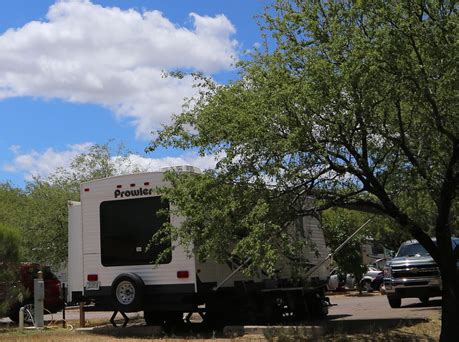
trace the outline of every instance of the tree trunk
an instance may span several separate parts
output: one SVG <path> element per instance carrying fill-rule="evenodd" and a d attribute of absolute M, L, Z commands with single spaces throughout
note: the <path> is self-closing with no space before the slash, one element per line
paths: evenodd
<path fill-rule="evenodd" d="M 441 321 L 442 323 L 441 328 L 440 341 L 458 341 L 459 331 L 459 287 L 458 274 L 456 266 L 456 260 L 454 260 L 454 267 L 448 266 L 450 267 L 443 267 L 442 271 L 442 282 L 443 286 L 442 295 L 442 314 Z"/>

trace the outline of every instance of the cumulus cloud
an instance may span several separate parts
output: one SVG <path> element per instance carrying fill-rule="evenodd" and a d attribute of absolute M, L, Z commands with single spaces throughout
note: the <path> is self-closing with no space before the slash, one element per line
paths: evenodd
<path fill-rule="evenodd" d="M 210 74 L 230 69 L 237 54 L 237 43 L 232 37 L 236 29 L 223 14 L 212 17 L 191 13 L 192 28 L 176 25 L 158 11 L 121 10 L 115 7 L 104 7 L 92 3 L 88 0 L 60 0 L 50 7 L 45 21 L 33 21 L 17 29 L 10 29 L 0 36 L 0 99 L 17 96 L 32 96 L 44 98 L 59 98 L 67 101 L 99 104 L 111 109 L 120 117 L 129 119 L 135 124 L 137 135 L 145 137 L 152 130 L 169 121 L 171 113 L 179 112 L 183 98 L 193 96 L 192 81 L 188 76 L 181 80 L 162 77 L 162 71 L 179 69 L 203 71 Z"/>
<path fill-rule="evenodd" d="M 32 180 L 35 176 L 44 179 L 55 172 L 59 168 L 65 168 L 69 167 L 71 162 L 77 155 L 87 152 L 92 145 L 91 143 L 83 143 L 81 144 L 69 145 L 67 149 L 62 151 L 58 151 L 52 148 L 41 151 L 32 150 L 28 152 L 20 152 L 15 146 L 10 149 L 16 151 L 13 161 L 3 166 L 3 170 L 9 172 L 18 172 L 24 174 L 26 180 Z M 135 154 L 130 154 L 127 158 L 116 156 L 111 157 L 116 165 L 118 165 L 120 174 L 125 174 L 138 171 L 158 171 L 164 167 L 168 167 L 184 165 L 189 165 L 197 167 L 202 170 L 214 168 L 217 161 L 214 156 L 209 156 L 201 157 L 193 153 L 188 153 L 175 157 L 150 158 Z"/>
<path fill-rule="evenodd" d="M 19 172 L 24 174 L 26 180 L 31 180 L 35 177 L 40 177 L 45 178 L 54 172 L 58 167 L 68 167 L 72 159 L 76 157 L 79 154 L 86 152 L 92 144 L 90 143 L 79 144 L 69 145 L 68 149 L 64 151 L 57 151 L 53 148 L 49 148 L 41 152 L 34 150 L 27 153 L 21 153 L 17 145 L 10 146 L 10 150 L 14 152 L 15 156 L 12 162 L 4 165 L 3 169 L 8 172 Z"/>

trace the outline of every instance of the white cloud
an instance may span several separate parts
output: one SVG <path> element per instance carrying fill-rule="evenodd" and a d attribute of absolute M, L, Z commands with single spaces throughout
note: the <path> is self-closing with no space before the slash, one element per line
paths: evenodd
<path fill-rule="evenodd" d="M 92 3 L 88 0 L 63 0 L 57 2 L 49 8 L 45 21 L 33 21 L 17 29 L 10 29 L 0 36 L 0 99 L 15 96 L 32 96 L 46 98 L 59 98 L 67 101 L 99 104 L 111 109 L 120 117 L 129 118 L 136 126 L 137 135 L 145 137 L 153 129 L 170 120 L 170 114 L 179 112 L 182 99 L 193 95 L 192 80 L 187 77 L 181 80 L 161 77 L 163 70 L 185 69 L 198 70 L 209 73 L 230 69 L 237 52 L 237 42 L 231 38 L 236 29 L 223 14 L 213 17 L 201 16 L 195 13 L 190 14 L 193 24 L 192 29 L 175 25 L 159 11 L 138 11 L 104 7 Z"/>
<path fill-rule="evenodd" d="M 13 145 L 9 147 L 9 150 L 15 154 L 18 154 L 21 148 L 21 146 L 19 145 Z"/>
<path fill-rule="evenodd" d="M 19 172 L 24 174 L 26 180 L 32 180 L 35 176 L 45 178 L 55 171 L 58 167 L 69 167 L 71 160 L 79 154 L 87 151 L 92 144 L 90 143 L 79 144 L 69 145 L 68 149 L 64 151 L 57 151 L 52 148 L 49 148 L 44 151 L 40 152 L 33 150 L 27 153 L 21 153 L 15 148 L 16 144 L 9 148 L 16 154 L 12 162 L 4 165 L 3 169 L 8 172 Z"/>
<path fill-rule="evenodd" d="M 49 148 L 41 152 L 34 150 L 24 153 L 17 152 L 14 157 L 13 161 L 3 166 L 3 170 L 9 172 L 18 172 L 24 174 L 25 179 L 30 181 L 35 177 L 46 178 L 60 167 L 67 168 L 76 156 L 87 151 L 92 144 L 90 142 L 81 144 L 69 145 L 67 150 L 61 151 L 57 151 L 53 148 Z M 163 167 L 167 167 L 183 165 L 191 165 L 199 168 L 202 170 L 214 168 L 217 160 L 211 156 L 201 157 L 192 153 L 187 153 L 177 157 L 150 158 L 134 154 L 130 154 L 128 158 L 123 158 L 121 163 L 119 157 L 112 157 L 116 165 L 119 165 L 119 173 L 124 174 L 139 170 L 146 171 L 158 171 Z"/>

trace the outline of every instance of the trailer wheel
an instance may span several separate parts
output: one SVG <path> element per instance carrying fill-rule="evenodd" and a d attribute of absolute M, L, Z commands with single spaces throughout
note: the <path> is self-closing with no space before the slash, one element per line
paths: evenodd
<path fill-rule="evenodd" d="M 141 278 L 135 274 L 131 273 L 121 274 L 113 281 L 111 290 L 113 299 L 115 303 L 116 308 L 121 311 L 126 312 L 134 312 L 142 310 L 143 304 L 144 284 Z"/>

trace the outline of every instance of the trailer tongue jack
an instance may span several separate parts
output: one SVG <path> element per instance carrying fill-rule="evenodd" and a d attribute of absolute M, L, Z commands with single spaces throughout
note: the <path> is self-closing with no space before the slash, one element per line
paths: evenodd
<path fill-rule="evenodd" d="M 126 327 L 129 321 L 129 317 L 122 311 L 115 310 L 117 311 L 114 311 L 110 319 L 111 324 L 115 327 L 119 327 L 118 326 L 115 321 L 115 318 L 118 313 L 118 312 L 123 316 L 124 320 L 122 327 Z"/>

